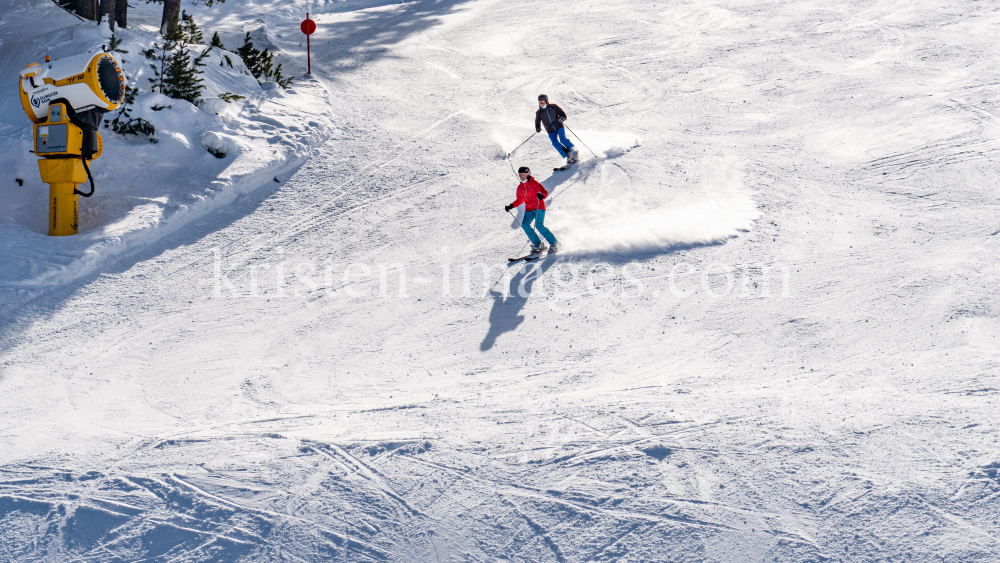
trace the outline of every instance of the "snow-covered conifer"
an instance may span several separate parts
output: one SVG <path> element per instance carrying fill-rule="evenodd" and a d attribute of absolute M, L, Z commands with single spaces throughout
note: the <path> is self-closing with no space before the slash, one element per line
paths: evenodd
<path fill-rule="evenodd" d="M 192 17 L 185 14 L 186 18 L 182 23 L 178 17 L 163 36 L 164 42 L 154 46 L 160 53 L 155 64 L 151 64 L 155 77 L 150 79 L 156 90 L 171 98 L 184 99 L 196 105 L 199 101 L 204 88 L 201 67 L 205 66 L 204 60 L 213 47 L 210 47 L 192 59 L 192 51 L 188 48 L 190 39 L 203 40 L 202 34 L 195 24 Z"/>
<path fill-rule="evenodd" d="M 254 46 L 249 31 L 244 38 L 244 45 L 235 51 L 243 60 L 251 75 L 255 77 L 260 84 L 269 81 L 277 82 L 282 88 L 290 88 L 295 76 L 285 78 L 281 73 L 281 63 L 274 67 L 273 60 L 274 54 L 269 52 L 268 47 L 261 51 Z"/>
<path fill-rule="evenodd" d="M 211 40 L 210 47 L 217 48 L 221 50 L 225 50 L 225 47 L 218 33 L 219 32 L 215 32 Z"/>
<path fill-rule="evenodd" d="M 204 44 L 204 39 L 203 34 L 201 30 L 195 22 L 193 16 L 186 13 L 184 10 L 181 15 L 180 22 L 185 42 L 192 44 Z"/>
<path fill-rule="evenodd" d="M 114 119 L 106 123 L 105 128 L 109 127 L 116 133 L 124 136 L 141 134 L 146 135 L 151 143 L 158 142 L 156 135 L 156 128 L 148 121 L 141 118 L 132 118 L 131 113 L 135 99 L 140 90 L 138 87 L 131 87 L 126 85 L 126 92 L 118 113 Z"/>

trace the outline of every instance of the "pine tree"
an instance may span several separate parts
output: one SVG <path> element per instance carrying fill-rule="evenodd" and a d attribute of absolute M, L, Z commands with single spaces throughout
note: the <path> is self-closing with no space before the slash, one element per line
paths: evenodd
<path fill-rule="evenodd" d="M 219 95 L 218 97 L 224 101 L 228 103 L 235 101 L 241 100 L 246 98 L 246 96 L 235 94 L 228 92 L 226 92 Z"/>
<path fill-rule="evenodd" d="M 188 43 L 193 44 L 204 44 L 204 38 L 202 32 L 195 22 L 193 16 L 186 13 L 186 11 L 182 11 L 181 18 L 181 25 L 184 36 L 184 40 Z"/>
<path fill-rule="evenodd" d="M 282 65 L 278 64 L 271 76 L 275 82 L 279 84 L 282 88 L 287 89 L 291 87 L 294 76 L 286 78 L 282 76 L 281 69 Z"/>
<path fill-rule="evenodd" d="M 113 33 L 110 40 L 109 49 L 110 51 L 119 53 L 123 54 L 127 54 L 130 52 L 119 48 L 123 40 L 119 38 Z"/>
<path fill-rule="evenodd" d="M 158 142 L 155 127 L 149 122 L 141 118 L 131 118 L 130 115 L 135 100 L 140 88 L 134 88 L 126 85 L 125 95 L 117 115 L 111 122 L 105 122 L 105 128 L 111 127 L 114 132 L 123 136 L 144 134 L 148 137 L 150 142 L 154 143 Z"/>
<path fill-rule="evenodd" d="M 182 38 L 179 25 L 176 25 L 177 22 L 176 17 L 173 25 L 167 26 L 166 32 L 163 36 L 163 45 L 154 43 L 154 49 L 160 53 L 155 59 L 155 62 L 150 65 L 153 69 L 154 77 L 149 79 L 152 84 L 152 90 L 157 92 L 164 93 L 165 83 L 167 76 L 167 62 L 172 56 L 174 51 L 177 47 L 178 41 Z"/>
<path fill-rule="evenodd" d="M 249 32 L 247 32 L 245 37 L 243 46 L 236 50 L 236 54 L 240 56 L 250 73 L 256 77 L 260 74 L 260 68 L 262 64 L 260 51 L 254 47 Z"/>
<path fill-rule="evenodd" d="M 215 32 L 211 40 L 209 48 L 217 48 L 222 51 L 226 50 L 221 38 L 217 32 Z M 220 66 L 224 66 L 226 63 L 231 68 L 233 68 L 233 64 L 231 59 L 227 54 L 222 54 L 220 61 Z"/>
<path fill-rule="evenodd" d="M 236 51 L 241 57 L 252 75 L 261 83 L 267 82 L 269 79 L 277 83 L 283 88 L 289 88 L 295 76 L 286 78 L 281 73 L 281 63 L 274 67 L 273 62 L 274 54 L 269 52 L 268 47 L 262 51 L 254 47 L 248 31 L 244 39 L 244 45 Z"/>
<path fill-rule="evenodd" d="M 168 26 L 163 45 L 154 45 L 160 52 L 158 59 L 159 67 L 153 63 L 154 77 L 150 79 L 156 90 L 171 98 L 186 100 L 197 105 L 204 87 L 200 68 L 205 66 L 204 60 L 212 48 L 208 48 L 192 60 L 192 52 L 187 41 L 194 34 L 194 38 L 203 39 L 200 32 L 194 24 L 193 20 L 189 15 L 183 24 L 177 17 L 172 24 Z"/>
<path fill-rule="evenodd" d="M 163 93 L 171 98 L 183 99 L 195 104 L 199 101 L 201 92 L 204 87 L 198 66 L 205 66 L 196 59 L 192 59 L 190 51 L 185 43 L 181 43 L 169 58 L 165 72 Z"/>

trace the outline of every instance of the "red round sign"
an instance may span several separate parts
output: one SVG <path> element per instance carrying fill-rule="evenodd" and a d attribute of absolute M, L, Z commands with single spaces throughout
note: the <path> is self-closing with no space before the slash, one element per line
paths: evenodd
<path fill-rule="evenodd" d="M 308 18 L 302 22 L 300 27 L 302 32 L 307 35 L 310 35 L 315 32 L 316 26 L 315 21 Z"/>

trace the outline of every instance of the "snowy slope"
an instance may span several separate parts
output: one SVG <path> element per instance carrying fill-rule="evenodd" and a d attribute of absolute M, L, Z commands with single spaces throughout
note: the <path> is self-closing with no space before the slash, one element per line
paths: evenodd
<path fill-rule="evenodd" d="M 996 90 L 991 55 L 998 16 L 983 2 L 641 2 L 581 0 L 571 10 L 540 2 L 432 0 L 380 5 L 337 2 L 230 3 L 221 11 L 195 10 L 209 31 L 218 26 L 227 44 L 258 19 L 300 75 L 298 23 L 307 7 L 320 25 L 312 42 L 315 79 L 328 93 L 337 129 L 285 182 L 266 184 L 142 247 L 105 258 L 92 275 L 38 289 L 29 300 L 7 285 L 0 354 L 0 559 L 27 561 L 99 560 L 252 561 L 995 561 L 999 555 L 1000 451 L 996 432 L 999 347 L 996 178 Z M 547 223 L 566 246 L 564 254 L 507 270 L 505 259 L 522 251 L 525 237 L 502 207 L 514 198 L 515 178 L 503 156 L 531 134 L 536 95 L 544 92 L 571 114 L 568 123 L 591 149 L 571 172 L 549 173 L 560 161 L 546 139 L 536 137 L 514 154 L 512 165 L 529 165 L 551 193 Z"/>

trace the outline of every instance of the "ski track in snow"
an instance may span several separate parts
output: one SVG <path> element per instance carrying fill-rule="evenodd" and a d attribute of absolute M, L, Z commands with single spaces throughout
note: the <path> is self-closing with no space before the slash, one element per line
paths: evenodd
<path fill-rule="evenodd" d="M 337 120 L 329 138 L 283 180 L 252 190 L 161 237 L 105 257 L 89 275 L 27 291 L 23 263 L 5 253 L 0 373 L 0 561 L 994 561 L 999 557 L 1000 457 L 995 426 L 998 390 L 997 239 L 995 85 L 991 31 L 1000 20 L 984 3 L 970 2 L 582 2 L 540 18 L 542 3 L 481 1 L 345 2 L 252 3 L 192 9 L 205 29 L 223 31 L 226 43 L 263 24 L 291 74 L 303 73 L 298 24 L 307 7 L 320 26 L 312 41 L 314 71 Z M 515 152 L 511 165 L 529 165 L 551 193 L 547 224 L 562 240 L 566 254 L 505 268 L 525 238 L 502 206 L 514 198 L 515 178 L 504 156 L 530 134 L 535 96 L 542 91 L 571 114 L 568 123 L 594 151 L 568 172 L 547 173 L 560 159 L 542 135 Z M 380 288 L 378 265 L 401 264 L 410 282 L 401 297 L 394 269 Z M 462 265 L 494 267 L 478 278 L 463 293 Z M 34 260 L 66 260 L 34 242 L 22 249 Z M 341 276 L 348 263 L 370 267 L 371 278 Z M 21 68 L 4 59 L 4 77 Z M 156 6 L 137 8 L 152 21 Z"/>

